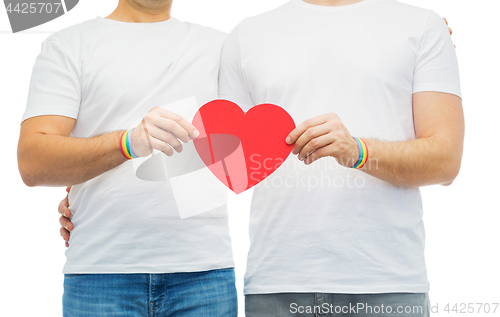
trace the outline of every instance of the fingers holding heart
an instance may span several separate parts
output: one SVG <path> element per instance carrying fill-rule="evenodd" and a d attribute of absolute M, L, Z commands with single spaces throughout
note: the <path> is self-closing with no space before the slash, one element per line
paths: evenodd
<path fill-rule="evenodd" d="M 325 114 L 305 121 L 294 130 L 290 134 L 286 141 L 295 141 L 294 147 L 292 153 L 294 154 L 298 154 L 298 159 L 302 161 L 309 155 L 316 150 L 334 142 L 337 138 L 337 134 L 344 126 L 336 114 L 331 113 L 329 114 Z"/>
<path fill-rule="evenodd" d="M 321 125 L 328 121 L 326 115 L 322 115 L 307 120 L 302 123 L 291 132 L 290 133 L 286 139 L 286 143 L 289 144 L 293 144 L 308 130 L 319 125 Z M 298 151 L 294 145 L 293 153 L 296 154 L 300 152 L 300 148 Z"/>
<path fill-rule="evenodd" d="M 153 147 L 154 148 L 162 151 L 166 151 L 173 154 L 173 151 L 169 150 L 166 146 L 170 147 L 174 149 L 177 153 L 181 153 L 183 149 L 181 142 L 171 133 L 156 126 L 153 126 L 148 130 L 150 135 Z M 162 141 L 167 146 L 159 145 Z M 162 149 L 157 148 L 158 145 Z"/>
<path fill-rule="evenodd" d="M 308 165 L 312 164 L 314 162 L 319 159 L 323 157 L 329 156 L 329 154 L 331 151 L 331 149 L 329 149 L 329 146 L 327 146 L 319 148 L 310 154 L 304 161 L 305 164 Z"/>
<path fill-rule="evenodd" d="M 199 136 L 199 131 L 190 123 L 181 116 L 165 109 L 157 107 L 155 107 L 144 116 L 141 123 L 133 130 L 131 138 L 132 148 L 138 157 L 144 157 L 150 155 L 154 149 L 161 151 L 171 157 L 175 151 L 179 153 L 183 150 L 181 142 L 188 143 L 190 140 L 195 139 Z"/>
<path fill-rule="evenodd" d="M 309 128 L 298 138 L 294 145 L 292 153 L 295 154 L 299 154 L 298 158 L 301 160 L 305 159 L 310 152 L 318 148 L 327 144 L 326 142 L 327 136 L 332 130 L 331 124 L 325 123 L 320 125 Z"/>
<path fill-rule="evenodd" d="M 181 126 L 181 122 L 186 121 L 183 118 L 174 120 L 162 117 L 156 119 L 153 126 L 167 131 L 173 135 L 178 139 L 187 144 L 190 140 L 190 136 L 184 127 Z M 152 133 L 150 130 L 150 134 Z"/>
<path fill-rule="evenodd" d="M 322 157 L 331 156 L 335 158 L 342 165 L 347 166 L 349 160 L 355 159 L 357 152 L 357 144 L 338 116 L 333 113 L 328 113 L 305 121 L 290 133 L 286 141 L 288 143 L 295 140 L 293 154 L 298 154 L 298 159 L 302 161 L 307 165 Z"/>
<path fill-rule="evenodd" d="M 169 143 L 163 140 L 158 139 L 154 137 L 150 136 L 150 140 L 153 148 L 164 153 L 165 154 L 170 157 L 174 155 L 174 151 L 172 147 L 169 144 Z"/>
<path fill-rule="evenodd" d="M 332 134 L 328 133 L 314 138 L 309 140 L 306 145 L 302 147 L 298 156 L 298 159 L 302 161 L 309 157 L 313 152 L 318 150 L 319 149 L 331 144 L 335 142 L 335 138 Z"/>

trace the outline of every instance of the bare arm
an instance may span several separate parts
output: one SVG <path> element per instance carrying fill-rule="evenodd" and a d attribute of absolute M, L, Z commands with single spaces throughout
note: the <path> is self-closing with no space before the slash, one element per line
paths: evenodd
<path fill-rule="evenodd" d="M 416 140 L 404 142 L 384 142 L 373 140 L 365 140 L 369 149 L 371 160 L 363 170 L 371 175 L 396 185 L 408 187 L 422 186 L 436 184 L 448 185 L 452 183 L 458 174 L 460 169 L 463 149 L 464 131 L 464 119 L 461 99 L 455 95 L 431 92 L 421 92 L 413 95 L 414 126 L 416 134 Z"/>
<path fill-rule="evenodd" d="M 22 178 L 26 185 L 31 186 L 45 185 L 52 186 L 63 186 L 77 184 L 87 181 L 127 161 L 120 151 L 119 140 L 122 130 L 91 138 L 74 138 L 70 136 L 76 120 L 68 117 L 60 116 L 40 116 L 27 119 L 22 123 L 18 149 L 18 164 Z"/>
<path fill-rule="evenodd" d="M 397 186 L 414 187 L 436 184 L 450 185 L 459 173 L 463 149 L 464 129 L 464 119 L 461 99 L 454 95 L 436 92 L 421 92 L 413 95 L 414 122 L 416 135 L 416 140 L 400 142 L 385 142 L 369 139 L 365 139 L 369 152 L 369 159 L 366 165 L 361 170 L 373 176 Z M 305 121 L 290 133 L 287 143 L 291 144 L 295 143 L 293 153 L 298 154 L 298 158 L 307 164 L 311 164 L 320 157 L 333 156 L 342 166 L 351 167 L 359 159 L 359 152 L 357 144 L 336 114 L 326 114 Z"/>
<path fill-rule="evenodd" d="M 20 173 L 26 185 L 31 186 L 65 186 L 79 184 L 89 180 L 127 161 L 120 150 L 120 137 L 123 131 L 118 131 L 90 138 L 74 138 L 70 135 L 75 123 L 75 119 L 62 116 L 41 116 L 28 119 L 22 123 L 18 149 L 18 162 Z M 140 157 L 148 156 L 155 149 L 163 152 L 172 157 L 174 148 L 178 153 L 182 151 L 180 140 L 186 143 L 192 138 L 198 137 L 199 133 L 194 126 L 178 115 L 162 108 L 155 107 L 144 117 L 142 121 L 132 133 L 131 142 L 135 153 Z"/>

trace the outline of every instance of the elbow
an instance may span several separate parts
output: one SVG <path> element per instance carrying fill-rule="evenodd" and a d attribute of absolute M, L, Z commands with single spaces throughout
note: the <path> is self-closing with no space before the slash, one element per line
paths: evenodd
<path fill-rule="evenodd" d="M 37 185 L 34 182 L 27 178 L 22 176 L 22 179 L 25 185 L 29 187 L 34 187 Z"/>
<path fill-rule="evenodd" d="M 35 182 L 33 177 L 24 171 L 19 170 L 21 171 L 20 172 L 22 180 L 26 186 L 30 187 L 34 187 L 36 186 L 36 182 Z"/>
<path fill-rule="evenodd" d="M 34 170 L 28 166 L 29 165 L 23 162 L 19 161 L 18 165 L 21 178 L 25 185 L 29 187 L 33 187 L 37 186 L 37 182 L 35 180 L 36 178 L 32 170 Z"/>
<path fill-rule="evenodd" d="M 448 186 L 452 185 L 455 180 L 458 176 L 460 171 L 461 166 L 460 162 L 453 164 L 449 164 L 448 168 L 444 171 L 443 176 L 443 181 L 440 183 L 444 186 Z"/>
<path fill-rule="evenodd" d="M 30 160 L 30 153 L 22 147 L 18 145 L 18 153 L 17 157 L 18 165 L 18 169 L 23 182 L 29 187 L 33 187 L 39 185 L 37 181 L 38 178 L 36 172 L 39 168 L 35 164 L 31 158 Z"/>

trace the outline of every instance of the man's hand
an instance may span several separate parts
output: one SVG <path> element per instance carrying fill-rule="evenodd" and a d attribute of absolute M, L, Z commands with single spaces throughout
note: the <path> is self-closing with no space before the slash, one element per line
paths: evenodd
<path fill-rule="evenodd" d="M 159 107 L 155 107 L 145 116 L 140 124 L 132 131 L 132 147 L 134 154 L 140 157 L 144 157 L 150 155 L 154 149 L 161 151 L 168 156 L 174 155 L 173 149 L 180 154 L 183 148 L 180 141 L 186 143 L 193 139 L 198 137 L 199 133 L 193 125 L 179 115 Z"/>
<path fill-rule="evenodd" d="M 73 224 L 70 220 L 71 212 L 69 208 L 68 194 L 59 204 L 58 208 L 58 212 L 62 215 L 59 219 L 60 225 L 61 223 L 60 233 L 65 242 L 65 247 L 69 247 L 70 232 L 73 230 Z M 69 193 L 71 186 L 70 186 L 66 188 L 67 193 Z"/>
<path fill-rule="evenodd" d="M 446 18 L 443 18 L 443 19 L 448 27 L 448 28 L 450 35 L 450 37 L 453 33 L 452 29 L 448 26 L 448 22 Z M 455 47 L 456 49 L 456 45 L 454 45 Z"/>
<path fill-rule="evenodd" d="M 347 167 L 351 167 L 356 163 L 359 158 L 359 151 L 357 143 L 352 137 L 336 113 L 330 113 L 321 115 L 305 121 L 290 133 L 286 140 L 287 144 L 294 144 L 292 154 L 298 154 L 298 159 L 308 165 L 323 157 L 331 156 L 335 158 L 340 165 Z"/>
<path fill-rule="evenodd" d="M 447 25 L 449 25 L 447 20 L 448 19 L 444 18 L 443 19 L 448 27 L 448 29 L 451 36 L 453 33 L 452 29 Z"/>

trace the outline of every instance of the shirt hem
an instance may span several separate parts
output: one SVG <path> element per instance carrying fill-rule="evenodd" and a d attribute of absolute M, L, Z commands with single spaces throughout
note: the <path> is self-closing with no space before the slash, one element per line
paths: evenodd
<path fill-rule="evenodd" d="M 180 273 L 197 272 L 208 271 L 218 269 L 234 268 L 234 261 L 222 261 L 224 262 L 212 263 L 207 263 L 203 264 L 197 263 L 190 265 L 171 265 L 167 266 L 149 265 L 74 265 L 65 265 L 62 272 L 64 274 L 126 274 L 149 273 L 153 274 L 170 273 Z"/>
<path fill-rule="evenodd" d="M 430 288 L 429 284 L 405 285 L 396 284 L 394 285 L 371 286 L 369 287 L 364 286 L 362 287 L 336 286 L 327 285 L 323 286 L 310 286 L 298 285 L 259 287 L 245 287 L 244 291 L 244 295 L 261 294 L 290 293 L 325 293 L 348 294 L 369 294 L 392 293 L 425 293 L 429 292 Z"/>
<path fill-rule="evenodd" d="M 30 118 L 39 116 L 52 115 L 63 116 L 75 119 L 77 119 L 78 115 L 78 112 L 73 111 L 66 109 L 63 107 L 56 107 L 52 106 L 50 107 L 38 107 L 35 109 L 28 110 L 23 114 L 22 121 L 24 121 Z"/>
<path fill-rule="evenodd" d="M 428 91 L 441 92 L 446 93 L 453 94 L 461 98 L 462 98 L 462 95 L 460 90 L 455 87 L 443 85 L 425 84 L 423 85 L 416 85 L 413 90 L 413 93 Z"/>

